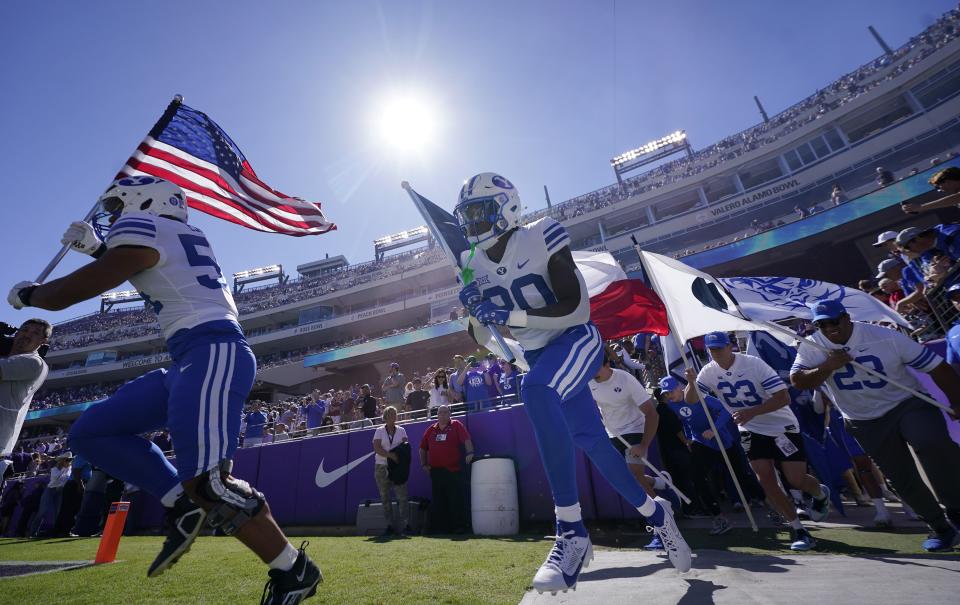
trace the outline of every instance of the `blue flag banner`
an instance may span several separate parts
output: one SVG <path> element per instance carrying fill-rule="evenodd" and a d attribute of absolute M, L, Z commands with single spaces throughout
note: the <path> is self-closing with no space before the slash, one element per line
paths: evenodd
<path fill-rule="evenodd" d="M 470 245 L 460 228 L 454 216 L 408 186 L 405 186 L 407 191 L 425 222 L 428 229 L 446 254 L 452 265 L 456 267 L 461 267 L 462 253 L 470 249 Z"/>

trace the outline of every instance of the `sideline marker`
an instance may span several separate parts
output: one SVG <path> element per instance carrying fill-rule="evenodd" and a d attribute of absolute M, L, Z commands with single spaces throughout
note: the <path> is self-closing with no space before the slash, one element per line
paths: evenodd
<path fill-rule="evenodd" d="M 120 540 L 122 536 L 125 523 L 130 504 L 129 502 L 115 502 L 111 504 L 108 516 L 95 559 L 95 564 L 110 563 L 115 560 Z"/>

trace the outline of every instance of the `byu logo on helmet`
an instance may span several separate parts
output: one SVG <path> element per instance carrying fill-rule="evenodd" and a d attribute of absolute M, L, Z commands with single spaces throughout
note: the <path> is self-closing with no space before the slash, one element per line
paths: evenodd
<path fill-rule="evenodd" d="M 186 223 L 188 214 L 185 194 L 180 187 L 169 181 L 148 175 L 124 176 L 118 180 L 103 193 L 99 201 L 105 212 L 109 214 L 112 223 L 122 215 L 131 212 L 146 212 L 158 216 L 166 216 Z"/>
<path fill-rule="evenodd" d="M 453 212 L 461 229 L 468 241 L 482 249 L 487 249 L 493 246 L 501 235 L 519 226 L 522 211 L 522 207 L 517 191 L 511 182 L 503 176 L 493 173 L 480 173 L 465 182 L 459 194 L 459 201 Z"/>

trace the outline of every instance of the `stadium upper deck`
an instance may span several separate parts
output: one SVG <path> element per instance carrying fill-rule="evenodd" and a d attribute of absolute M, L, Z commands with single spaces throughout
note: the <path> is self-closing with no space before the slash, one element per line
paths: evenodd
<path fill-rule="evenodd" d="M 675 253 L 746 230 L 754 220 L 768 221 L 793 212 L 794 207 L 826 202 L 831 184 L 839 183 L 850 197 L 870 187 L 877 164 L 902 175 L 918 161 L 951 150 L 960 139 L 960 42 L 957 38 L 960 10 L 953 10 L 888 56 L 882 56 L 833 82 L 769 120 L 694 153 L 692 157 L 663 164 L 620 185 L 609 186 L 527 216 L 532 221 L 548 213 L 564 223 L 573 236 L 574 248 L 605 247 L 630 263 L 629 235 L 634 235 L 651 251 Z M 401 326 L 423 325 L 438 304 L 455 298 L 453 278 L 440 253 L 424 248 L 384 259 L 353 265 L 321 278 L 293 280 L 283 285 L 247 290 L 236 296 L 242 323 L 261 359 L 300 358 L 293 352 L 312 351 L 370 337 Z M 57 325 L 50 360 L 53 367 L 50 384 L 80 384 L 93 378 L 114 380 L 167 362 L 155 320 L 149 311 L 128 311 L 86 317 Z"/>

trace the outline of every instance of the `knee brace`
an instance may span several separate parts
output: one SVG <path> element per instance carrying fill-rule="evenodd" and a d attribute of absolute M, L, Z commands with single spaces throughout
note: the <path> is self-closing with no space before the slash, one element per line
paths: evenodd
<path fill-rule="evenodd" d="M 208 512 L 207 522 L 213 527 L 221 529 L 225 535 L 231 535 L 257 515 L 264 507 L 266 503 L 264 496 L 246 482 L 231 476 L 232 461 L 226 460 L 207 472 L 198 490 L 201 496 L 212 503 L 213 507 Z"/>

